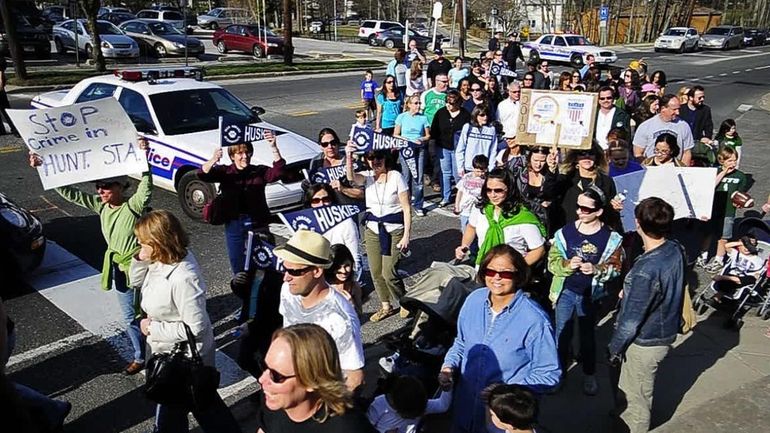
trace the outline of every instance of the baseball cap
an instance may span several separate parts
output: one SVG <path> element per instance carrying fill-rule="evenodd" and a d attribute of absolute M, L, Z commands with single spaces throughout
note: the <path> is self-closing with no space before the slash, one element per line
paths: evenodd
<path fill-rule="evenodd" d="M 439 48 L 437 48 L 434 50 L 434 54 L 441 55 L 445 54 L 444 53 L 443 49 Z"/>
<path fill-rule="evenodd" d="M 754 236 L 750 235 L 745 235 L 740 238 L 740 240 L 744 247 L 748 250 L 750 254 L 758 254 L 758 244 L 757 240 Z"/>

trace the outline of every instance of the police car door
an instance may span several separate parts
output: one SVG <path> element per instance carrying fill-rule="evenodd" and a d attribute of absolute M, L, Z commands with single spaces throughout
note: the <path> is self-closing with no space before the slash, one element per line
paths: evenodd
<path fill-rule="evenodd" d="M 553 44 L 552 51 L 554 54 L 555 60 L 562 61 L 568 60 L 570 56 L 570 47 L 567 46 L 565 39 L 561 36 L 555 36 L 553 39 Z"/>

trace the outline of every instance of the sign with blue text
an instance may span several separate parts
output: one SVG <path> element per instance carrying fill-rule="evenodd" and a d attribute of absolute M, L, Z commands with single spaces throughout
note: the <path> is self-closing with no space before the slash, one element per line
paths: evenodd
<path fill-rule="evenodd" d="M 140 173 L 148 170 L 146 155 L 138 146 L 136 129 L 126 113 L 115 98 L 105 98 L 99 100 L 56 108 L 27 110 L 6 110 L 29 150 L 39 155 L 43 161 L 38 170 L 44 189 L 49 190 L 57 187 L 122 175 Z"/>
<path fill-rule="evenodd" d="M 342 164 L 331 167 L 317 167 L 309 176 L 309 180 L 314 183 L 330 183 L 334 180 L 339 180 L 346 177 L 346 164 Z M 360 164 L 354 160 L 353 167 L 354 172 L 361 170 L 360 169 Z"/>
<path fill-rule="evenodd" d="M 266 134 L 270 129 L 246 123 L 236 122 L 227 118 L 220 116 L 219 120 L 220 128 L 220 146 L 225 147 L 248 142 L 252 142 L 264 140 Z"/>
<path fill-rule="evenodd" d="M 391 136 L 377 132 L 370 128 L 356 127 L 353 129 L 352 140 L 358 152 L 364 153 L 371 150 L 398 149 L 413 177 L 417 177 L 417 171 L 415 157 L 415 149 L 422 149 L 422 145 L 403 138 Z"/>
<path fill-rule="evenodd" d="M 299 210 L 294 212 L 278 214 L 286 226 L 295 232 L 302 229 L 313 231 L 322 234 L 339 224 L 363 211 L 364 207 L 358 204 L 348 204 L 346 205 L 332 205 L 314 208 Z"/>
<path fill-rule="evenodd" d="M 608 7 L 604 5 L 600 7 L 599 12 L 599 17 L 600 21 L 608 21 L 609 19 L 609 9 Z"/>

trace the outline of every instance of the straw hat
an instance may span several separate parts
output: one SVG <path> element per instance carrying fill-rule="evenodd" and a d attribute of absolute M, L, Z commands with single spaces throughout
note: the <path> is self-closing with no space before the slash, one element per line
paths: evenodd
<path fill-rule="evenodd" d="M 330 244 L 329 241 L 320 234 L 307 230 L 298 230 L 288 241 L 285 245 L 274 248 L 274 254 L 286 262 L 319 267 L 324 269 L 328 268 L 332 265 Z"/>

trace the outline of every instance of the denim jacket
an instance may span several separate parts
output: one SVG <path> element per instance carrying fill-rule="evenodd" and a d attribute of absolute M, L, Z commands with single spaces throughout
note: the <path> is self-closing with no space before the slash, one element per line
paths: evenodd
<path fill-rule="evenodd" d="M 624 281 L 623 296 L 613 335 L 609 344 L 610 355 L 622 355 L 631 343 L 641 346 L 664 346 L 673 343 L 681 325 L 684 282 L 684 259 L 682 247 L 675 241 L 668 240 L 662 245 L 638 257 Z"/>

